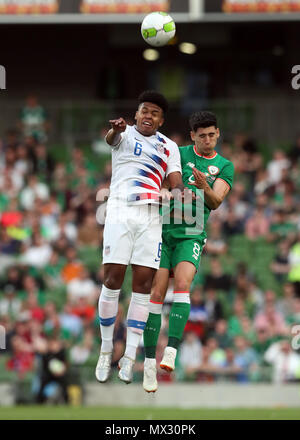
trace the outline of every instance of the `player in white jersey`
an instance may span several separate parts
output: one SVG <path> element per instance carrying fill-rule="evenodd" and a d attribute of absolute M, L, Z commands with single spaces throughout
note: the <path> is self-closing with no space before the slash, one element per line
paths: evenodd
<path fill-rule="evenodd" d="M 168 105 L 163 95 L 154 91 L 145 91 L 140 95 L 138 109 L 135 115 L 136 126 L 128 126 L 123 118 L 109 121 L 112 127 L 106 137 L 106 142 L 112 147 L 112 176 L 105 223 L 103 244 L 104 281 L 99 301 L 100 330 L 102 340 L 100 354 L 95 373 L 98 382 L 106 382 L 110 374 L 113 345 L 113 337 L 114 325 L 117 313 L 120 290 L 123 283 L 127 265 L 132 264 L 132 295 L 127 316 L 127 336 L 125 353 L 119 362 L 119 378 L 126 383 L 130 383 L 138 345 L 146 324 L 149 312 L 148 307 L 152 282 L 156 271 L 159 267 L 161 250 L 161 231 L 162 225 L 159 218 L 159 202 L 161 185 L 166 176 L 169 180 L 171 189 L 177 188 L 183 191 L 180 157 L 178 145 L 157 131 L 163 124 Z"/>

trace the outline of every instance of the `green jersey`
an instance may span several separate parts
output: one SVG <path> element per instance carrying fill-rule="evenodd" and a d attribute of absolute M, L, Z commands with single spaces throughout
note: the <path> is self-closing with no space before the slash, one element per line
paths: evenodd
<path fill-rule="evenodd" d="M 182 176 L 184 187 L 191 189 L 196 195 L 203 194 L 195 185 L 191 185 L 195 180 L 192 172 L 194 167 L 206 175 L 207 182 L 211 188 L 217 179 L 223 180 L 231 188 L 233 183 L 234 169 L 233 163 L 223 157 L 216 152 L 212 157 L 203 156 L 198 153 L 194 145 L 179 147 L 181 158 L 182 172 Z M 170 219 L 170 224 L 163 224 L 163 238 L 172 239 L 193 239 L 197 238 L 203 240 L 206 238 L 205 227 L 211 211 L 207 204 L 202 199 L 203 210 L 202 208 L 203 217 L 199 223 L 198 220 L 192 224 L 185 222 L 184 219 L 180 221 L 180 225 L 172 216 Z M 197 205 L 199 206 L 199 199 L 193 202 L 192 210 L 194 218 L 198 214 Z M 184 213 L 184 203 L 181 211 Z M 174 202 L 170 207 L 174 209 Z"/>

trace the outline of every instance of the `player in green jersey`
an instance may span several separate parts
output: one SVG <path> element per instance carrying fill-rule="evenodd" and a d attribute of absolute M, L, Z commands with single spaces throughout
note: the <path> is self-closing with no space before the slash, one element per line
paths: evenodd
<path fill-rule="evenodd" d="M 218 208 L 232 187 L 234 171 L 233 163 L 219 155 L 215 150 L 220 134 L 216 117 L 212 112 L 202 111 L 193 114 L 190 119 L 192 145 L 179 148 L 181 157 L 183 183 L 185 187 L 190 189 L 197 194 L 204 194 L 204 203 L 202 213 L 202 219 L 198 219 L 192 225 L 183 218 L 179 225 L 175 214 L 170 217 L 170 224 L 163 224 L 163 240 L 160 267 L 154 279 L 151 293 L 149 318 L 144 333 L 145 359 L 143 388 L 148 392 L 155 392 L 157 389 L 155 352 L 161 325 L 161 312 L 169 281 L 170 271 L 173 270 L 174 276 L 174 297 L 169 317 L 169 327 L 168 342 L 160 367 L 170 372 L 174 370 L 177 351 L 190 311 L 190 287 L 199 265 L 201 253 L 206 241 L 205 227 L 211 211 Z M 196 197 L 193 202 L 194 208 L 197 202 Z"/>

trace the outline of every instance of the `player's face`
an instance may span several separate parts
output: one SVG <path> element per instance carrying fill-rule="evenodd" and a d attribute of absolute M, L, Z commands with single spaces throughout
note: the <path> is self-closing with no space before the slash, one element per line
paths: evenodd
<path fill-rule="evenodd" d="M 195 131 L 191 131 L 190 136 L 191 134 L 191 139 L 195 142 L 196 148 L 199 153 L 204 155 L 208 155 L 212 153 L 215 147 L 216 147 L 217 141 L 220 135 L 219 129 L 214 126 L 204 128 L 199 128 Z"/>
<path fill-rule="evenodd" d="M 138 111 L 136 113 L 135 117 L 137 129 L 142 135 L 146 136 L 150 136 L 156 133 L 156 132 L 163 124 L 164 120 L 163 116 L 163 112 L 161 108 L 155 104 L 147 102 L 140 104 Z"/>

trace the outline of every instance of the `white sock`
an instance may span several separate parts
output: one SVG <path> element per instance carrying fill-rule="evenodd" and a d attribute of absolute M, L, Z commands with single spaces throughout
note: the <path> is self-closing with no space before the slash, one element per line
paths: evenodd
<path fill-rule="evenodd" d="M 149 358 L 145 357 L 144 363 L 145 367 L 150 366 L 156 366 L 156 359 L 154 358 Z"/>
<path fill-rule="evenodd" d="M 185 303 L 190 304 L 190 293 L 188 292 L 178 291 L 174 291 L 173 303 L 174 302 L 181 303 Z"/>
<path fill-rule="evenodd" d="M 120 289 L 115 290 L 109 289 L 103 285 L 100 297 L 99 298 L 98 306 L 100 321 L 100 329 L 102 342 L 101 345 L 101 352 L 108 353 L 112 352 L 113 346 L 113 337 L 115 322 L 118 310 L 118 304 Z"/>
<path fill-rule="evenodd" d="M 161 314 L 162 312 L 163 303 L 154 302 L 150 300 L 149 307 L 149 312 L 155 314 Z"/>
<path fill-rule="evenodd" d="M 144 294 L 133 292 L 127 315 L 127 334 L 126 347 L 124 355 L 134 360 L 135 360 L 137 348 L 139 344 L 142 335 L 147 323 L 149 312 L 149 308 L 150 294 Z"/>

